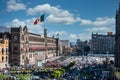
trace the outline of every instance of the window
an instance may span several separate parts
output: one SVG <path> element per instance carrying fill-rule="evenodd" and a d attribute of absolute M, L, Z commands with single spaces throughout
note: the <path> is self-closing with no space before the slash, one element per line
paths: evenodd
<path fill-rule="evenodd" d="M 29 54 L 29 58 L 32 58 L 32 54 Z"/>
<path fill-rule="evenodd" d="M 24 40 L 24 35 L 22 35 L 22 40 Z"/>
<path fill-rule="evenodd" d="M 26 36 L 26 40 L 27 42 L 27 38 Z"/>
<path fill-rule="evenodd" d="M 2 48 L 2 54 L 4 54 L 4 48 Z"/>
<path fill-rule="evenodd" d="M 4 61 L 4 57 L 2 55 L 2 61 Z"/>
<path fill-rule="evenodd" d="M 26 57 L 23 55 L 22 58 L 23 59 Z"/>
<path fill-rule="evenodd" d="M 7 62 L 8 58 L 6 55 L 6 60 Z"/>
<path fill-rule="evenodd" d="M 8 48 L 6 48 L 6 55 L 8 52 Z"/>

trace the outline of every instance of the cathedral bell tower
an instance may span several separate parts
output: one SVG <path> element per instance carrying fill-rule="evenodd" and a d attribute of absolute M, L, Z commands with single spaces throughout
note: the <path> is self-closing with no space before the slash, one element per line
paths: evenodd
<path fill-rule="evenodd" d="M 11 41 L 10 39 L 11 45 L 10 44 L 11 49 L 10 60 L 10 65 L 17 66 L 20 64 L 20 28 L 16 27 L 12 27 L 11 30 Z"/>
<path fill-rule="evenodd" d="M 117 12 L 116 10 L 116 15 L 115 20 L 116 18 L 116 22 L 115 26 L 117 26 L 115 28 L 115 33 L 116 31 L 115 35 L 116 33 L 115 38 L 115 65 L 116 67 L 120 67 L 120 2 L 119 4 L 119 8 Z"/>

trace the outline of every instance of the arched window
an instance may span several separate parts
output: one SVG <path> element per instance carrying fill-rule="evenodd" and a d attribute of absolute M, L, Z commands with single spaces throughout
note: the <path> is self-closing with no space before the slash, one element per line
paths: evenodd
<path fill-rule="evenodd" d="M 24 35 L 22 35 L 22 40 L 24 40 Z"/>
<path fill-rule="evenodd" d="M 7 62 L 8 58 L 6 55 L 6 60 Z"/>
<path fill-rule="evenodd" d="M 4 56 L 2 56 L 2 61 L 4 61 Z"/>
<path fill-rule="evenodd" d="M 4 48 L 2 48 L 2 54 L 4 54 Z"/>
<path fill-rule="evenodd" d="M 6 55 L 8 52 L 8 48 L 6 48 Z"/>

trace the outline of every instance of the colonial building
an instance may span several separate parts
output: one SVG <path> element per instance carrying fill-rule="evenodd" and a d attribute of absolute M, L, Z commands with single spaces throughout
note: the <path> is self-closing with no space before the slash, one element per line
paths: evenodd
<path fill-rule="evenodd" d="M 8 60 L 9 55 L 8 57 L 9 51 L 8 49 L 9 45 L 9 39 L 7 38 L 0 38 L 0 68 L 5 68 L 9 65 L 8 62 L 9 58 Z"/>
<path fill-rule="evenodd" d="M 42 63 L 46 59 L 51 57 L 56 56 L 56 39 L 54 38 L 47 37 L 47 29 L 43 30 L 45 31 L 44 36 L 43 38 L 41 35 L 28 32 L 28 29 L 26 25 L 23 29 L 20 25 L 20 27 L 12 27 L 11 30 L 11 37 L 10 44 L 11 42 L 10 49 L 11 47 L 10 54 L 10 64 L 13 65 L 28 65 L 26 64 L 33 65 L 38 65 Z"/>
<path fill-rule="evenodd" d="M 115 65 L 116 67 L 120 67 L 120 5 L 119 3 L 119 8 L 117 12 L 116 13 L 116 29 L 115 32 L 116 30 L 115 43 Z"/>
<path fill-rule="evenodd" d="M 99 33 L 93 34 L 92 32 L 92 38 L 90 44 L 91 42 L 91 52 L 97 54 L 114 54 L 115 40 L 115 35 L 111 33 L 113 32 L 108 32 L 108 34 L 107 35 L 97 34 Z"/>

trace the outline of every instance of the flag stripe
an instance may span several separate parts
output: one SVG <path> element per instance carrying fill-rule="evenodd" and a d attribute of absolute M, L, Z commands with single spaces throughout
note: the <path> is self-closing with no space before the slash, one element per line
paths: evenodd
<path fill-rule="evenodd" d="M 34 25 L 38 24 L 40 20 L 38 17 L 34 22 Z"/>
<path fill-rule="evenodd" d="M 41 15 L 40 20 L 40 22 L 44 22 L 44 15 L 45 14 Z"/>

